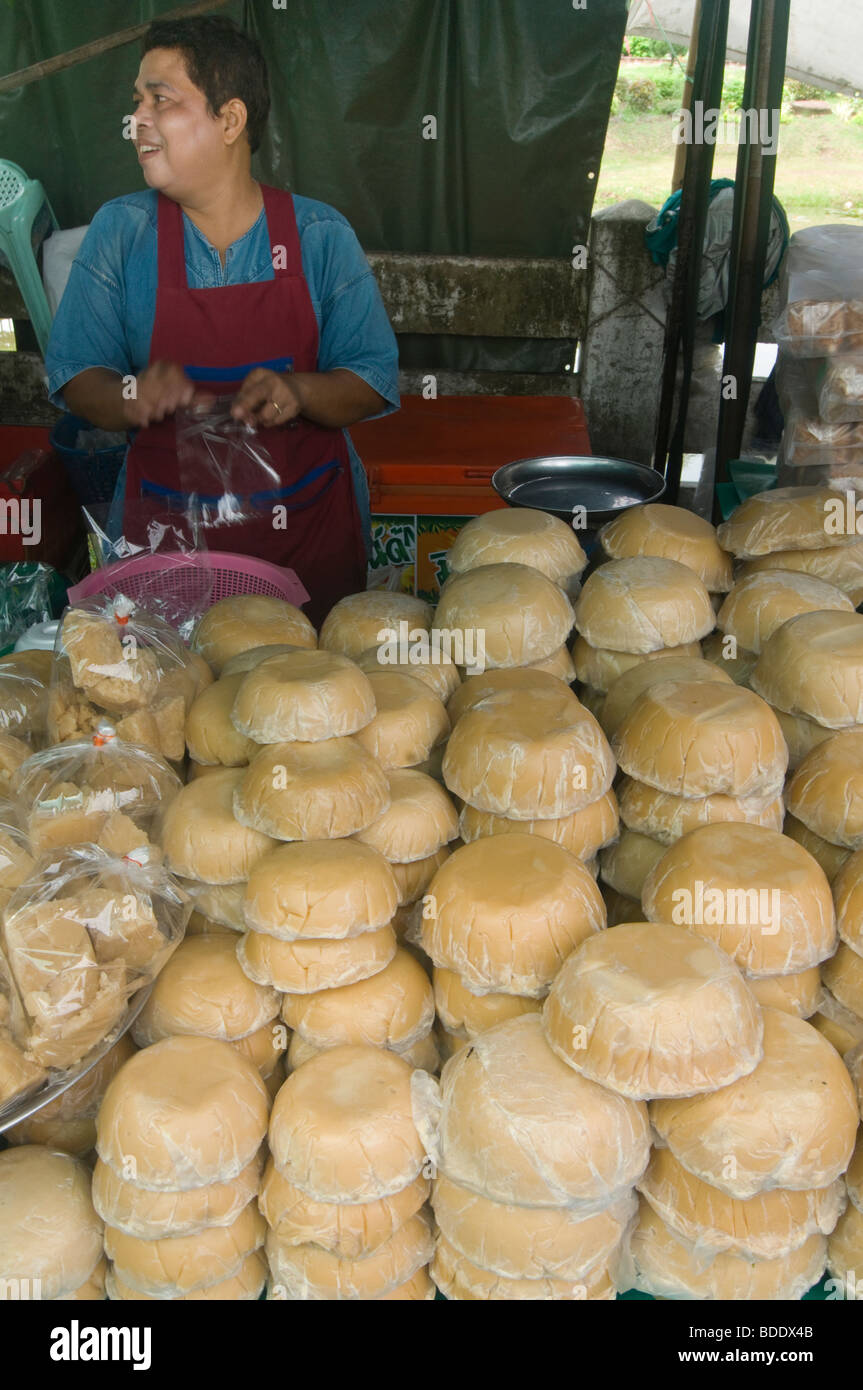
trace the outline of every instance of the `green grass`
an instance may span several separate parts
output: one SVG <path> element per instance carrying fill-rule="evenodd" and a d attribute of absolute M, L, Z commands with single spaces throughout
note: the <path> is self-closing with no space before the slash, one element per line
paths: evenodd
<path fill-rule="evenodd" d="M 813 117 L 795 117 L 781 125 L 775 191 L 788 215 L 792 231 L 811 224 L 840 221 L 863 225 L 863 125 L 833 116 Z M 672 139 L 674 119 L 670 114 L 620 115 L 610 119 L 595 201 L 597 210 L 633 197 L 659 207 L 669 194 L 676 149 Z M 716 144 L 713 173 L 715 178 L 735 176 L 737 148 L 734 144 Z"/>
<path fill-rule="evenodd" d="M 791 116 L 790 102 L 802 88 L 786 83 L 775 190 L 786 210 L 792 231 L 815 223 L 843 221 L 863 226 L 863 116 L 859 109 L 861 103 L 825 93 L 819 94 L 832 102 L 834 113 L 828 116 Z M 683 73 L 667 61 L 624 60 L 621 64 L 615 101 L 609 125 L 595 200 L 597 210 L 629 198 L 638 198 L 658 208 L 669 194 L 676 149 L 672 136 L 683 90 Z M 742 99 L 743 68 L 739 65 L 727 65 L 722 108 L 731 111 Z M 713 177 L 735 177 L 737 149 L 735 144 L 716 144 Z M 654 111 L 634 111 L 626 104 L 634 84 L 652 81 L 656 90 Z M 636 95 L 649 96 L 645 89 L 636 87 Z M 814 95 L 814 89 L 805 88 L 805 95 Z"/>

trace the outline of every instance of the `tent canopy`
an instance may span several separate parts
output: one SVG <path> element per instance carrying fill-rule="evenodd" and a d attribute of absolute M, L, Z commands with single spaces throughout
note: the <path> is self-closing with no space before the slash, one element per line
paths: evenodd
<path fill-rule="evenodd" d="M 792 0 L 787 51 L 786 76 L 826 89 L 851 93 L 863 90 L 863 5 L 860 0 Z M 674 43 L 689 46 L 696 0 L 632 0 L 627 26 L 627 33 L 653 38 L 667 38 Z M 745 62 L 750 11 L 749 0 L 731 0 L 728 33 L 728 59 Z"/>

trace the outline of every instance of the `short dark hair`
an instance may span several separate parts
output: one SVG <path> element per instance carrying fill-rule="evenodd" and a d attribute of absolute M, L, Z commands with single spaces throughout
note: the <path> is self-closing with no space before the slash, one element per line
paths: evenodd
<path fill-rule="evenodd" d="M 156 48 L 175 49 L 182 51 L 189 78 L 205 95 L 211 112 L 216 115 L 231 98 L 240 98 L 247 108 L 247 135 L 253 153 L 259 148 L 270 109 L 269 83 L 266 62 L 257 40 L 225 17 L 206 16 L 184 20 L 152 22 L 144 36 L 142 50 L 144 54 Z"/>

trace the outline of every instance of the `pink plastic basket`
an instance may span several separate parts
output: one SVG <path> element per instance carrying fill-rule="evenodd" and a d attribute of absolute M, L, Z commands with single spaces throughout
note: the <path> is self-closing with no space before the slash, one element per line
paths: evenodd
<path fill-rule="evenodd" d="M 300 607 L 310 597 L 294 571 L 256 558 L 227 552 L 188 553 L 178 552 L 164 555 L 143 555 L 114 563 L 93 572 L 67 591 L 70 604 L 99 593 L 110 597 L 121 592 L 136 601 L 145 596 L 167 600 L 181 609 L 186 601 L 190 609 L 200 604 L 202 593 L 207 592 L 205 606 L 210 606 L 221 599 L 238 594 L 259 594 L 280 598 Z"/>

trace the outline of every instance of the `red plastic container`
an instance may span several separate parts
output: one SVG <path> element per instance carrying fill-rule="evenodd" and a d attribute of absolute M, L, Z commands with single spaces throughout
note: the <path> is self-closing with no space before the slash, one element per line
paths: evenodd
<path fill-rule="evenodd" d="M 506 505 L 491 487 L 491 477 L 498 467 L 518 458 L 560 454 L 589 454 L 591 450 L 582 402 L 572 397 L 447 396 L 432 400 L 408 395 L 397 413 L 351 427 L 351 433 L 369 478 L 372 518 L 372 569 L 404 589 L 434 602 L 448 574 L 447 552 L 460 528 L 472 517 Z"/>
<path fill-rule="evenodd" d="M 491 487 L 491 476 L 498 467 L 515 459 L 550 454 L 589 454 L 591 450 L 583 404 L 575 397 L 486 396 L 447 396 L 431 400 L 407 395 L 397 413 L 353 426 L 350 432 L 368 474 L 373 514 L 395 513 L 476 515 L 505 505 Z"/>

